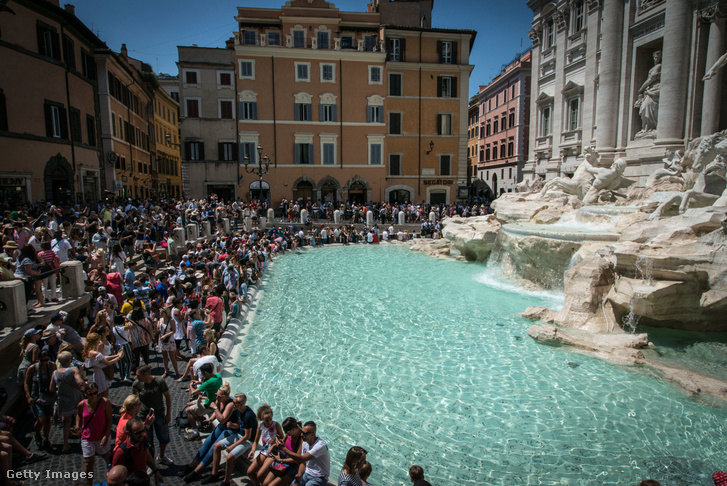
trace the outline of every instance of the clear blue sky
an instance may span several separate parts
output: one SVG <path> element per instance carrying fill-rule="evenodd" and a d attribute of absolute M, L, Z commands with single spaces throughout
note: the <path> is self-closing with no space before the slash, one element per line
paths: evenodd
<path fill-rule="evenodd" d="M 159 73 L 177 74 L 177 46 L 196 44 L 202 47 L 223 47 L 226 40 L 236 28 L 234 18 L 238 7 L 280 8 L 285 0 L 125 0 L 116 2 L 105 0 L 61 0 L 61 4 L 70 3 L 76 5 L 76 15 L 117 53 L 125 42 L 130 56 L 148 63 Z M 434 0 L 433 27 L 476 30 L 477 34 L 470 61 L 475 67 L 470 84 L 470 96 L 476 93 L 479 85 L 486 84 L 501 71 L 502 65 L 512 60 L 517 53 L 531 44 L 527 34 L 532 20 L 532 13 L 523 0 Z M 339 10 L 366 12 L 368 0 L 339 0 L 333 2 Z"/>

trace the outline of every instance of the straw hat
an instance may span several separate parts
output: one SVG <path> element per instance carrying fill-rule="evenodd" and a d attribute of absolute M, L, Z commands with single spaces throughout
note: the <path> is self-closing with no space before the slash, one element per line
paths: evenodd
<path fill-rule="evenodd" d="M 5 249 L 14 250 L 19 249 L 17 242 L 10 240 L 7 244 L 2 247 Z"/>

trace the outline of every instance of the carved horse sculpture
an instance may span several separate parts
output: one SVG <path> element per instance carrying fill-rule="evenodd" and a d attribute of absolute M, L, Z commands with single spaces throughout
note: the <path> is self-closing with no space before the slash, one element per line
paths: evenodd
<path fill-rule="evenodd" d="M 672 197 L 658 206 L 656 210 L 649 216 L 650 220 L 658 219 L 667 209 L 678 202 L 680 202 L 679 213 L 682 214 L 690 207 L 706 207 L 714 205 L 723 205 L 727 204 L 727 188 L 724 189 L 721 195 L 706 192 L 708 184 L 707 178 L 715 176 L 721 178 L 727 183 L 727 164 L 721 154 L 718 154 L 712 162 L 699 174 L 693 188 L 683 193 L 677 194 Z"/>

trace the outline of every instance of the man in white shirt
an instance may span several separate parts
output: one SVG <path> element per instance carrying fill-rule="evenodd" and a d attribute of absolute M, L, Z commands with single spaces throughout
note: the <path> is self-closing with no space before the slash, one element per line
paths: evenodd
<path fill-rule="evenodd" d="M 330 472 L 330 456 L 327 444 L 316 435 L 316 424 L 312 421 L 308 421 L 303 426 L 301 435 L 303 440 L 301 454 L 299 455 L 284 446 L 280 447 L 282 451 L 290 457 L 300 463 L 298 473 L 295 478 L 300 486 L 326 486 Z"/>
<path fill-rule="evenodd" d="M 176 381 L 180 382 L 184 381 L 189 376 L 191 380 L 203 381 L 203 377 L 200 368 L 204 363 L 211 363 L 216 374 L 221 372 L 221 366 L 215 355 L 209 355 L 208 345 L 201 345 L 198 351 L 198 357 L 190 360 L 182 376 Z"/>
<path fill-rule="evenodd" d="M 56 239 L 53 240 L 51 244 L 51 249 L 55 252 L 59 259 L 60 263 L 64 262 L 69 261 L 69 250 L 72 250 L 72 245 L 63 237 L 62 233 L 58 232 L 56 234 Z"/>

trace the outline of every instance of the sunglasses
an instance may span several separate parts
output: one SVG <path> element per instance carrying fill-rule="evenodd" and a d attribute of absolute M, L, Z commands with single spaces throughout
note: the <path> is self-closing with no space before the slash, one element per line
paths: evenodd
<path fill-rule="evenodd" d="M 301 435 L 305 437 L 313 433 L 311 432 L 313 431 L 307 431 L 309 432 L 303 431 L 301 431 Z"/>

